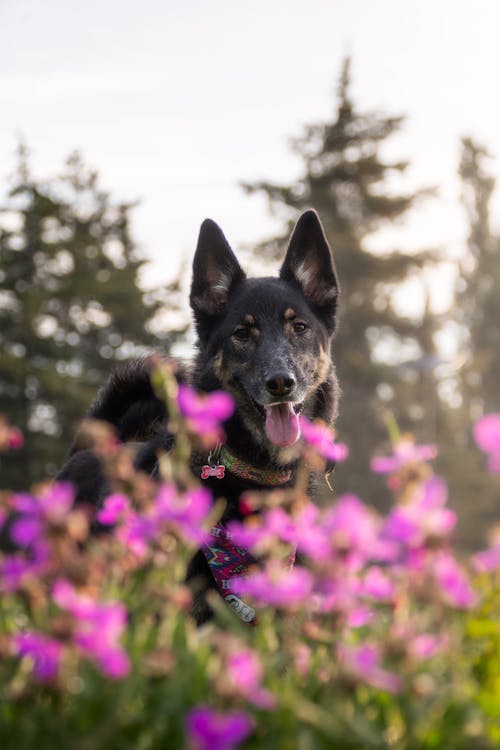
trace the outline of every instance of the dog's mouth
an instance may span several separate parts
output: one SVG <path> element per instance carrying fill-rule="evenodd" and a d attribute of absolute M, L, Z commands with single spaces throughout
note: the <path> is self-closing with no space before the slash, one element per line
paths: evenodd
<path fill-rule="evenodd" d="M 287 401 L 264 405 L 254 401 L 255 406 L 265 419 L 265 428 L 268 439 L 275 445 L 281 447 L 288 447 L 296 443 L 299 439 L 301 435 L 301 430 L 299 416 L 304 406 L 304 402 L 291 402 Z"/>

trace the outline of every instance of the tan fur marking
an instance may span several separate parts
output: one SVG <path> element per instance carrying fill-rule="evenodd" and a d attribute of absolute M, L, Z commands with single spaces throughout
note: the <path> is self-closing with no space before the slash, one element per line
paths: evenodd
<path fill-rule="evenodd" d="M 290 307 L 291 308 L 287 308 L 284 312 L 284 316 L 285 320 L 291 320 L 296 317 L 296 314 L 294 310 Z"/>
<path fill-rule="evenodd" d="M 221 350 L 215 356 L 213 360 L 213 364 L 212 368 L 214 373 L 221 383 L 223 385 L 227 385 L 230 380 L 231 374 L 228 370 L 223 367 L 223 355 Z"/>
<path fill-rule="evenodd" d="M 316 370 L 318 382 L 324 382 L 327 378 L 330 369 L 331 363 L 331 359 L 327 352 L 321 347 Z"/>
<path fill-rule="evenodd" d="M 246 323 L 253 326 L 254 324 L 255 326 L 255 319 L 253 315 L 249 314 L 247 314 L 244 319 L 245 323 Z"/>

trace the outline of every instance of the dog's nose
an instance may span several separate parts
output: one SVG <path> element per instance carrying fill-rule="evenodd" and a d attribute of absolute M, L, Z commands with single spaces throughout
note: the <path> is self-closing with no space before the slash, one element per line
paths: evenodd
<path fill-rule="evenodd" d="M 278 373 L 270 377 L 266 382 L 266 388 L 271 395 L 275 397 L 284 397 L 290 395 L 295 388 L 296 382 L 293 376 L 288 373 Z"/>

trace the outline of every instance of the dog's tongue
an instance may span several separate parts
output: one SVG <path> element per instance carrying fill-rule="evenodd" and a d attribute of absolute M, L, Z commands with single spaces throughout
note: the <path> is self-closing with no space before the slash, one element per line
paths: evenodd
<path fill-rule="evenodd" d="M 292 404 L 287 402 L 264 407 L 266 410 L 266 432 L 269 439 L 273 444 L 284 447 L 293 445 L 299 438 L 301 433 L 299 419 L 293 408 Z"/>

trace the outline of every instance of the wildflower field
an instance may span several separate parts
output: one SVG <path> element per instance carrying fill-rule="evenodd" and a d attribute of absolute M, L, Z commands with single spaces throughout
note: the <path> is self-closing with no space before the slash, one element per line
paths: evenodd
<path fill-rule="evenodd" d="M 97 514 L 102 533 L 91 533 L 92 523 L 86 509 L 74 506 L 72 486 L 44 483 L 26 493 L 2 493 L 0 515 L 3 542 L 0 557 L 0 748 L 140 750 L 324 749 L 486 749 L 500 747 L 500 538 L 491 537 L 491 547 L 466 559 L 455 554 L 451 540 L 456 517 L 447 504 L 447 483 L 433 472 L 434 446 L 419 446 L 393 430 L 393 455 L 373 458 L 372 471 L 385 474 L 394 504 L 383 518 L 355 495 L 332 496 L 332 504 L 318 509 L 305 493 L 311 472 L 320 473 L 326 458 L 342 461 L 347 449 L 336 442 L 326 426 L 302 421 L 301 460 L 295 488 L 242 496 L 245 522 L 233 522 L 227 530 L 234 544 L 249 551 L 258 561 L 249 574 L 233 581 L 233 592 L 256 611 L 255 623 L 243 623 L 218 595 L 213 597 L 214 621 L 197 629 L 189 614 L 192 592 L 184 585 L 186 567 L 194 551 L 206 543 L 224 508 L 187 469 L 191 446 L 209 446 L 220 438 L 221 424 L 233 407 L 226 393 L 202 397 L 183 387 L 178 393 L 171 374 L 165 367 L 155 373 L 156 384 L 168 400 L 176 448 L 161 460 L 162 483 L 134 471 L 132 448 L 118 445 L 103 425 L 85 426 L 116 487 Z M 477 443 L 485 453 L 486 470 L 500 474 L 500 415 L 488 414 L 473 427 Z M 22 437 L 5 422 L 0 425 L 1 461 L 8 461 Z"/>

